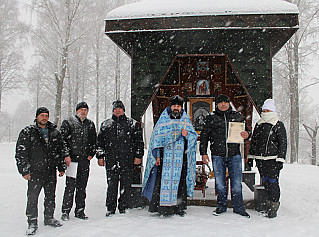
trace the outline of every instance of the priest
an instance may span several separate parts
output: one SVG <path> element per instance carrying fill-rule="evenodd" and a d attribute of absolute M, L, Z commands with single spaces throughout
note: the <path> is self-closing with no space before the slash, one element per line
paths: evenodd
<path fill-rule="evenodd" d="M 161 115 L 154 129 L 150 140 L 145 173 L 144 172 L 143 194 L 150 202 L 149 212 L 157 212 L 164 217 L 176 214 L 182 216 L 186 216 L 187 196 L 192 197 L 193 195 L 196 173 L 196 157 L 197 139 L 198 135 L 194 129 L 189 117 L 183 109 L 183 99 L 178 95 L 171 97 L 170 106 L 165 109 Z"/>

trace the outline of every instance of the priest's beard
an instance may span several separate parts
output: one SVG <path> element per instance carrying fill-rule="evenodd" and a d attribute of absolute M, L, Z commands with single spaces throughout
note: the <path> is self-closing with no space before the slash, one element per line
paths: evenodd
<path fill-rule="evenodd" d="M 180 117 L 181 111 L 177 110 L 173 110 L 175 111 L 172 111 L 172 116 L 175 118 Z"/>

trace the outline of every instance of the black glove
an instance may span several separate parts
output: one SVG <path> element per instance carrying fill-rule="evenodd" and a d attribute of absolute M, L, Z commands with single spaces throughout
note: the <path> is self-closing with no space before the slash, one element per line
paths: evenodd
<path fill-rule="evenodd" d="M 276 165 L 279 170 L 281 170 L 283 167 L 283 162 L 276 162 Z"/>
<path fill-rule="evenodd" d="M 251 169 L 253 166 L 253 159 L 248 159 L 247 164 Z"/>

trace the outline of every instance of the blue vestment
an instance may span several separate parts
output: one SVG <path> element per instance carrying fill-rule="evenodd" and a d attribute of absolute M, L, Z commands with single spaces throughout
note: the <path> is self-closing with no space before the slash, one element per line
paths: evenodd
<path fill-rule="evenodd" d="M 187 174 L 186 178 L 187 194 L 189 197 L 193 197 L 194 186 L 196 175 L 196 164 L 197 134 L 193 127 L 190 118 L 184 111 L 180 119 L 171 119 L 169 113 L 170 107 L 167 107 L 161 115 L 153 131 L 150 141 L 145 172 L 144 174 L 143 187 L 143 191 L 142 193 L 150 202 L 152 198 L 157 172 L 156 159 L 156 149 L 160 148 L 164 148 L 163 159 L 163 163 L 160 193 L 160 206 L 170 206 L 177 205 L 177 196 L 183 161 L 185 140 L 181 133 L 183 128 L 188 131 L 188 135 L 185 137 L 187 142 Z"/>

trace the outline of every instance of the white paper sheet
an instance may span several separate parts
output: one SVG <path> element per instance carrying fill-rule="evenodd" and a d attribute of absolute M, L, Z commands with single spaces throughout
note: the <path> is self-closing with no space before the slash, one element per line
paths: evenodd
<path fill-rule="evenodd" d="M 66 172 L 67 173 L 65 173 L 67 177 L 69 177 L 76 178 L 77 174 L 77 170 L 78 164 L 77 162 L 72 162 L 71 161 L 70 166 L 67 167 Z"/>
<path fill-rule="evenodd" d="M 243 143 L 244 141 L 244 140 L 241 136 L 241 132 L 245 131 L 245 124 L 240 122 L 229 122 L 229 127 L 228 134 L 227 143 Z"/>

